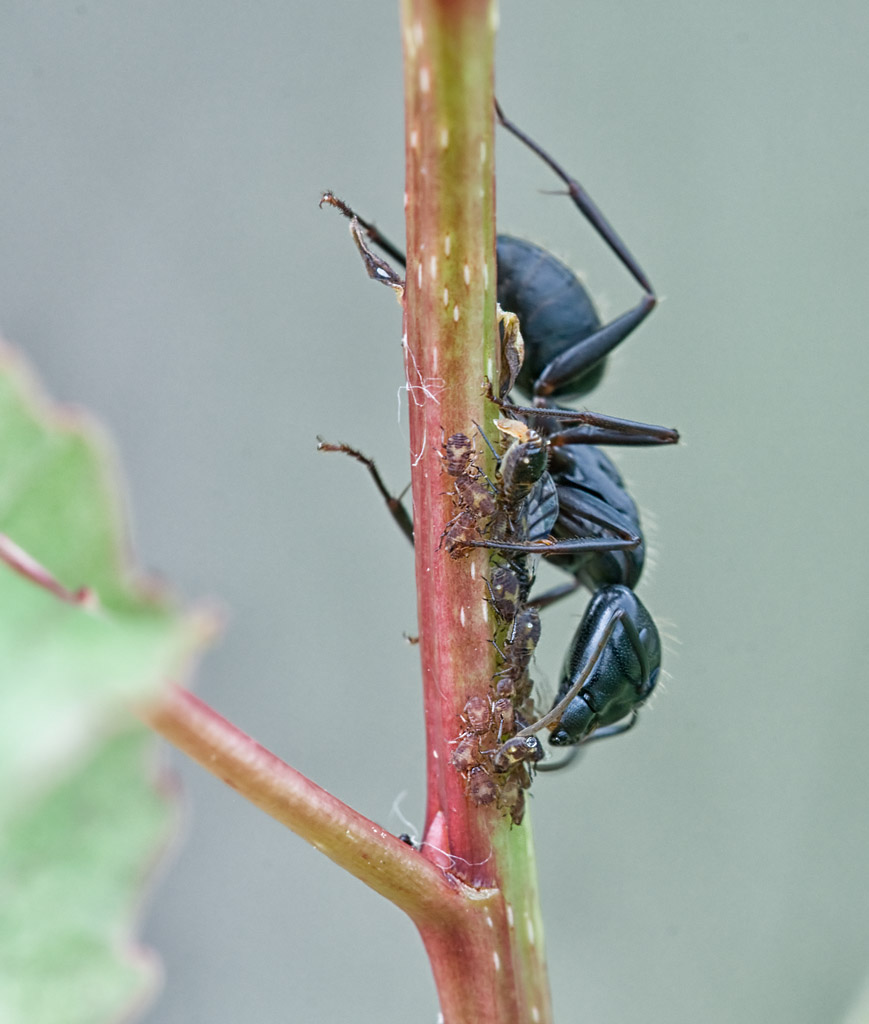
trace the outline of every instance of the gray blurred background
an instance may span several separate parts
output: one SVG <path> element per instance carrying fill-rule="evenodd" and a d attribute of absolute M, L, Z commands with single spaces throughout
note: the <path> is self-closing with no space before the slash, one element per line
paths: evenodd
<path fill-rule="evenodd" d="M 615 453 L 644 511 L 655 557 L 639 591 L 667 632 L 666 681 L 634 734 L 590 750 L 577 770 L 537 781 L 533 807 L 556 1017 L 559 1022 L 840 1022 L 869 973 L 866 512 L 867 261 L 867 6 L 862 2 L 623 3 L 503 0 L 496 89 L 507 111 L 573 169 L 628 241 L 667 301 L 617 356 L 591 408 L 681 428 L 680 448 Z M 205 660 L 199 694 L 298 768 L 393 831 L 420 830 L 424 788 L 417 654 L 401 637 L 415 630 L 411 555 L 359 466 L 315 453 L 315 435 L 353 442 L 376 457 L 393 488 L 408 482 L 404 421 L 398 422 L 400 312 L 389 294 L 368 282 L 337 214 L 316 208 L 320 190 L 331 187 L 400 238 L 403 182 L 401 64 L 395 4 L 4 2 L 0 22 L 0 330 L 29 354 L 55 396 L 93 408 L 115 435 L 126 468 L 140 559 L 190 598 L 216 597 L 231 615 L 223 643 Z M 171 757 L 185 788 L 186 833 L 147 908 L 145 939 L 162 952 L 167 984 L 148 1022 L 436 1021 L 437 1002 L 421 946 L 403 915 L 181 757 Z M 635 286 L 564 199 L 540 194 L 556 184 L 512 139 L 498 137 L 499 227 L 545 244 L 585 275 L 605 313 L 616 314 L 637 300 Z M 535 672 L 551 689 L 582 601 L 549 614 Z"/>

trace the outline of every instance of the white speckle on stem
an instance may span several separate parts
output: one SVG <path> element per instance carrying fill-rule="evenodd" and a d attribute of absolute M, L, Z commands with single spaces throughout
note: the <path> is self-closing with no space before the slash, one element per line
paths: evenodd
<path fill-rule="evenodd" d="M 440 132 L 440 144 L 442 149 L 447 149 L 449 145 L 449 130 L 447 127 L 443 127 Z"/>
<path fill-rule="evenodd" d="M 463 270 L 463 275 L 466 286 L 470 284 L 471 272 L 469 264 L 465 263 Z"/>
<path fill-rule="evenodd" d="M 463 628 L 466 624 L 466 618 L 465 609 L 463 605 L 460 609 L 460 621 Z"/>
<path fill-rule="evenodd" d="M 500 971 L 501 966 L 501 962 L 500 957 L 497 951 L 493 951 L 493 959 L 494 967 L 496 971 Z"/>
<path fill-rule="evenodd" d="M 489 605 L 487 599 L 482 599 L 481 603 L 482 607 L 482 612 L 484 621 L 488 622 L 489 614 Z"/>
<path fill-rule="evenodd" d="M 419 134 L 417 129 L 412 129 L 409 135 L 409 144 L 412 149 L 417 149 L 419 144 Z"/>
<path fill-rule="evenodd" d="M 450 255 L 451 247 L 451 234 L 446 234 L 444 238 L 444 252 L 447 257 Z"/>
<path fill-rule="evenodd" d="M 506 913 L 508 924 L 511 928 L 514 926 L 514 915 L 513 908 L 511 904 L 506 904 Z"/>
<path fill-rule="evenodd" d="M 526 916 L 526 930 L 529 944 L 534 946 L 535 942 L 535 936 L 533 922 L 530 916 Z"/>
<path fill-rule="evenodd" d="M 437 258 L 435 255 L 431 255 L 429 263 L 429 268 L 432 279 L 435 279 L 437 275 Z"/>
<path fill-rule="evenodd" d="M 459 322 L 460 315 L 459 306 L 456 304 L 453 309 L 453 318 L 455 322 Z"/>
<path fill-rule="evenodd" d="M 485 140 L 481 140 L 480 145 L 480 160 L 481 164 L 485 164 L 487 157 L 487 144 Z"/>
<path fill-rule="evenodd" d="M 428 93 L 430 88 L 431 77 L 429 68 L 424 65 L 420 67 L 419 76 L 419 83 L 421 92 Z"/>
<path fill-rule="evenodd" d="M 421 288 L 422 284 L 423 270 L 421 261 L 418 265 L 418 275 L 417 273 L 418 281 L 418 286 Z"/>
<path fill-rule="evenodd" d="M 489 283 L 488 265 L 484 260 L 483 267 L 483 271 L 484 287 L 487 288 Z"/>
<path fill-rule="evenodd" d="M 418 47 L 421 46 L 424 40 L 424 29 L 421 21 L 416 21 L 413 26 L 413 37 L 414 41 Z"/>
<path fill-rule="evenodd" d="M 449 291 L 445 286 L 443 294 L 443 301 L 444 307 L 448 306 L 449 302 Z"/>
<path fill-rule="evenodd" d="M 531 1017 L 533 1024 L 537 1024 L 541 1019 L 539 1010 L 537 1006 L 533 1006 L 531 1010 Z"/>
<path fill-rule="evenodd" d="M 470 572 L 470 576 L 472 580 L 476 578 L 476 562 L 471 562 Z"/>

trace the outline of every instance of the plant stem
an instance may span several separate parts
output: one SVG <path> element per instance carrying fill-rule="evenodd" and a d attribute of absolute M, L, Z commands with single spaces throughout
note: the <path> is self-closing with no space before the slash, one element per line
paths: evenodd
<path fill-rule="evenodd" d="M 162 736 L 236 791 L 313 845 L 325 855 L 406 911 L 416 921 L 444 920 L 457 897 L 457 887 L 428 859 L 306 778 L 186 690 L 172 686 L 161 702 L 139 710 L 143 720 Z"/>
<path fill-rule="evenodd" d="M 470 695 L 489 695 L 496 662 L 485 582 L 490 559 L 482 550 L 455 562 L 440 547 L 441 535 L 452 514 L 450 478 L 443 471 L 438 449 L 444 435 L 474 432 L 474 424 L 490 423 L 495 410 L 483 399 L 483 379 L 497 380 L 497 350 L 494 195 L 494 0 L 402 0 L 406 105 L 407 281 L 405 295 L 405 355 L 408 382 L 420 644 L 428 743 L 426 837 L 430 848 L 448 852 L 452 873 L 471 886 L 497 890 L 498 900 L 482 909 L 471 904 L 459 930 L 419 927 L 431 959 L 446 1024 L 546 1022 L 551 1016 L 529 827 L 515 827 L 497 802 L 477 807 L 468 796 L 466 781 L 450 762 L 451 744 L 459 734 L 462 711 Z"/>
<path fill-rule="evenodd" d="M 474 424 L 490 420 L 482 390 L 483 378 L 494 373 L 495 306 L 492 59 L 493 5 L 489 0 L 404 0 L 406 119 L 407 264 L 405 356 L 408 381 L 420 643 L 428 736 L 428 785 L 427 828 L 441 812 L 452 855 L 458 858 L 457 871 L 472 885 L 493 883 L 490 861 L 492 831 L 503 827 L 503 816 L 493 806 L 484 811 L 469 806 L 463 779 L 449 763 L 450 743 L 458 734 L 461 711 L 470 695 L 488 693 L 495 668 L 492 627 L 483 578 L 488 574 L 489 556 L 481 550 L 458 562 L 447 557 L 440 544 L 444 527 L 453 514 L 450 480 L 444 473 L 438 450 L 443 437 L 455 432 L 474 433 Z"/>

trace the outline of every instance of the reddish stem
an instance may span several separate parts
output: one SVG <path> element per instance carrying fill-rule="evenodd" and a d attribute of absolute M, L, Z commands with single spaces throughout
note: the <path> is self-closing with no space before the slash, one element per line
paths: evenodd
<path fill-rule="evenodd" d="M 428 859 L 299 773 L 186 690 L 172 686 L 163 701 L 140 710 L 141 717 L 161 735 L 251 802 L 302 837 L 341 866 L 405 910 L 416 921 L 449 920 L 460 889 Z"/>
<path fill-rule="evenodd" d="M 459 929 L 421 926 L 447 1023 L 510 1024 L 551 1019 L 529 829 L 512 825 L 509 814 L 495 802 L 477 807 L 469 797 L 466 780 L 450 762 L 451 745 L 461 730 L 460 717 L 469 696 L 490 694 L 495 664 L 490 611 L 483 577 L 488 574 L 488 555 L 482 551 L 455 562 L 440 548 L 441 535 L 452 513 L 450 480 L 437 453 L 443 437 L 456 432 L 475 434 L 474 424 L 490 423 L 495 411 L 483 398 L 483 379 L 497 380 L 495 275 L 493 42 L 496 16 L 494 0 L 402 0 L 406 105 L 407 284 L 405 294 L 405 353 L 408 378 L 419 626 L 428 743 L 426 837 L 450 855 L 453 873 L 472 886 L 486 888 L 486 906 L 469 904 Z"/>

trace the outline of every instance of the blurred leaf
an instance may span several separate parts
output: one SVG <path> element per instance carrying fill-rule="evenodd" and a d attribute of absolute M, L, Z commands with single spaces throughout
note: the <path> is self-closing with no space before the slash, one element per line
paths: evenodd
<path fill-rule="evenodd" d="M 154 989 L 155 963 L 132 943 L 133 918 L 145 874 L 167 834 L 171 807 L 148 777 L 148 755 L 153 753 L 153 736 L 143 727 L 136 727 L 101 744 L 92 757 L 60 784 L 46 792 L 7 824 L 0 839 L 0 1022 L 10 1024 L 91 1024 L 116 1020 Z"/>
<path fill-rule="evenodd" d="M 842 1024 L 869 1024 L 869 978 L 863 980 L 861 989 L 855 998 L 853 1004 L 844 1019 Z"/>
<path fill-rule="evenodd" d="M 206 616 L 179 612 L 156 587 L 134 579 L 128 566 L 126 529 L 111 449 L 99 430 L 84 415 L 52 408 L 37 390 L 17 357 L 0 348 L 0 532 L 13 543 L 2 543 L 0 574 L 0 1024 L 113 1020 L 143 993 L 149 972 L 145 959 L 125 949 L 124 928 L 129 927 L 145 868 L 165 838 L 168 807 L 146 776 L 146 747 L 154 742 L 144 729 L 132 730 L 131 704 L 157 696 L 169 680 L 180 682 L 215 625 Z"/>

